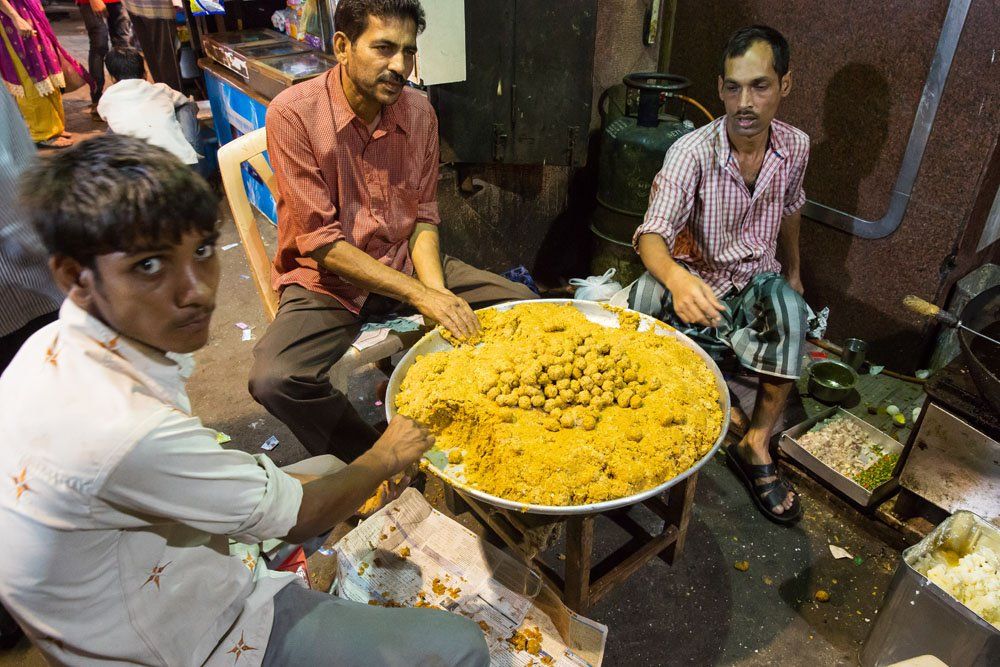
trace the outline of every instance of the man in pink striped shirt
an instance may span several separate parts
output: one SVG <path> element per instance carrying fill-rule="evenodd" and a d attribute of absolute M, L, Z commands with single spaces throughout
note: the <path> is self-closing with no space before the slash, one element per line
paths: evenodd
<path fill-rule="evenodd" d="M 277 179 L 278 247 L 272 270 L 273 286 L 281 295 L 277 316 L 255 348 L 249 383 L 251 395 L 294 432 L 311 454 L 333 454 L 349 463 L 370 448 L 380 435 L 329 382 L 329 369 L 348 349 L 366 320 L 402 310 L 415 310 L 462 338 L 478 331 L 478 320 L 469 304 L 481 305 L 536 296 L 529 288 L 440 254 L 436 195 L 439 161 L 437 118 L 425 96 L 404 85 L 414 65 L 417 33 L 425 27 L 424 12 L 417 0 L 339 0 L 335 16 L 334 53 L 340 63 L 326 74 L 285 90 L 272 101 L 267 114 L 268 153 Z"/>
<path fill-rule="evenodd" d="M 798 497 L 791 485 L 779 477 L 768 448 L 772 431 L 800 372 L 808 308 L 803 300 L 798 243 L 801 207 L 806 200 L 802 185 L 809 154 L 809 138 L 804 132 L 775 119 L 780 100 L 791 91 L 788 44 L 779 32 L 762 25 L 738 30 L 729 40 L 721 62 L 718 90 L 727 115 L 681 138 L 667 151 L 662 169 L 655 178 L 645 219 L 634 235 L 634 244 L 648 271 L 630 289 L 629 306 L 665 320 L 692 337 L 715 356 L 732 356 L 759 375 L 760 385 L 751 419 L 736 407 L 732 426 L 745 432 L 739 442 L 726 448 L 729 459 L 763 513 L 779 523 L 790 523 L 802 515 Z"/>

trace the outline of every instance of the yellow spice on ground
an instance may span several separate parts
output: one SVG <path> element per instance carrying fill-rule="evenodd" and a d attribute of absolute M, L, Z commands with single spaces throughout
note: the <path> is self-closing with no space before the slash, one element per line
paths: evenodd
<path fill-rule="evenodd" d="M 512 501 L 548 505 L 586 504 L 628 496 L 657 485 L 685 471 L 710 450 L 721 430 L 722 415 L 713 373 L 695 352 L 667 336 L 638 331 L 639 315 L 618 310 L 620 329 L 606 328 L 591 322 L 571 304 L 523 304 L 505 311 L 490 309 L 478 312 L 484 329 L 476 344 L 420 356 L 407 373 L 396 399 L 397 411 L 427 425 L 437 438 L 436 447 L 449 453 L 449 460 L 460 461 L 465 482 L 486 492 Z"/>

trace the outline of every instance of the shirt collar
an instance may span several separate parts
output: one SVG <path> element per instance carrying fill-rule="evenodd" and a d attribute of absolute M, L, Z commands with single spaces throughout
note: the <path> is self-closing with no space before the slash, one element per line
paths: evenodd
<path fill-rule="evenodd" d="M 728 116 L 725 115 L 714 121 L 718 124 L 715 130 L 716 140 L 716 153 L 720 166 L 724 168 L 728 162 L 732 152 L 732 148 L 728 136 L 726 124 L 726 120 Z M 773 120 L 769 129 L 768 151 L 774 153 L 781 159 L 785 159 L 785 146 L 782 133 Z"/>
<path fill-rule="evenodd" d="M 343 74 L 342 66 L 338 64 L 328 74 L 326 83 L 334 119 L 335 130 L 339 133 L 356 118 L 363 123 L 351 107 L 344 92 L 341 78 Z M 383 106 L 381 120 L 375 131 L 382 130 L 386 132 L 393 128 L 398 128 L 405 133 L 409 134 L 409 127 L 401 107 L 405 103 L 405 89 L 397 102 L 391 105 Z"/>
<path fill-rule="evenodd" d="M 66 298 L 60 309 L 59 319 L 69 333 L 82 336 L 93 341 L 112 357 L 103 361 L 105 365 L 115 357 L 124 360 L 143 376 L 149 378 L 161 391 L 161 397 L 186 409 L 187 400 L 184 394 L 184 384 L 194 370 L 194 355 L 169 352 L 165 353 L 119 333 L 75 304 L 71 299 Z"/>

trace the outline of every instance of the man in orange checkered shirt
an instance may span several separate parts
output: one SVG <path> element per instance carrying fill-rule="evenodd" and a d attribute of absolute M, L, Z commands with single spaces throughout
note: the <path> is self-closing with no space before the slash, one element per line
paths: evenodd
<path fill-rule="evenodd" d="M 268 149 L 278 186 L 278 248 L 272 271 L 274 288 L 282 294 L 278 314 L 257 346 L 249 386 L 253 397 L 288 426 L 313 454 L 331 453 L 349 462 L 368 449 L 378 436 L 327 378 L 331 366 L 346 352 L 366 319 L 402 310 L 417 311 L 462 339 L 479 331 L 478 320 L 469 304 L 482 305 L 535 296 L 528 288 L 439 253 L 437 190 L 439 158 L 436 115 L 424 96 L 404 84 L 413 69 L 417 35 L 426 25 L 418 0 L 341 0 L 336 8 L 333 46 L 339 65 L 326 74 L 286 90 L 272 101 L 267 114 Z"/>

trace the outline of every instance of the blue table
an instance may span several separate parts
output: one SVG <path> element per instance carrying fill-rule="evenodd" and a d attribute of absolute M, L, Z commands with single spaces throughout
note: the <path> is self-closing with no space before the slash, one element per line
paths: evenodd
<path fill-rule="evenodd" d="M 204 72 L 205 83 L 213 115 L 213 121 L 220 148 L 237 137 L 264 127 L 268 101 L 253 90 L 237 75 L 208 59 L 200 59 L 198 64 Z M 273 223 L 277 222 L 275 202 L 270 192 L 261 179 L 249 165 L 244 163 L 242 167 L 244 184 L 251 204 Z"/>

